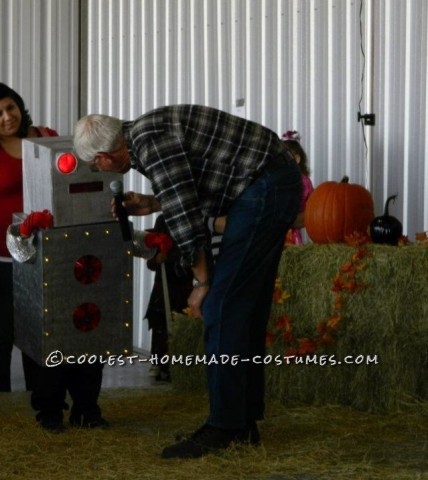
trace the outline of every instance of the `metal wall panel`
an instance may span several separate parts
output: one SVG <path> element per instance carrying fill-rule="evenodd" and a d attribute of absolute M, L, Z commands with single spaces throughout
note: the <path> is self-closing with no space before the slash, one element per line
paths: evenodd
<path fill-rule="evenodd" d="M 82 108 L 88 112 L 104 112 L 131 119 L 150 109 L 164 104 L 189 102 L 205 104 L 221 108 L 260 122 L 280 133 L 287 129 L 298 129 L 311 159 L 314 183 L 328 179 L 340 179 L 346 172 L 354 182 L 366 183 L 367 169 L 360 125 L 356 121 L 360 91 L 361 64 L 359 18 L 359 1 L 351 0 L 87 0 L 88 30 L 88 58 L 84 65 L 87 81 L 83 89 L 88 97 Z"/>
<path fill-rule="evenodd" d="M 0 0 L 0 80 L 18 91 L 23 98 L 35 124 L 45 125 L 54 128 L 62 135 L 69 135 L 78 115 L 79 69 L 79 2 L 75 0 Z"/>
<path fill-rule="evenodd" d="M 426 175 L 428 154 L 427 131 L 428 95 L 427 97 L 428 79 L 427 46 L 428 42 L 428 3 L 423 0 L 408 2 L 400 0 L 384 0 L 375 2 L 374 15 L 374 36 L 375 42 L 374 67 L 374 107 L 377 117 L 373 143 L 373 189 L 376 205 L 379 211 L 388 196 L 398 193 L 398 198 L 390 213 L 402 220 L 404 232 L 414 241 L 415 232 L 428 230 L 427 208 L 428 204 L 428 179 Z"/>

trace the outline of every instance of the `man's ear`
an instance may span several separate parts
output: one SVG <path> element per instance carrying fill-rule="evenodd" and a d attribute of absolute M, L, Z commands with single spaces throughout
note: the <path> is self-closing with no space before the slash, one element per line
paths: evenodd
<path fill-rule="evenodd" d="M 113 164 L 113 160 L 111 156 L 108 153 L 104 152 L 98 152 L 96 156 L 97 162 L 96 160 L 96 165 L 103 169 L 103 167 L 107 167 L 108 168 L 112 166 Z"/>

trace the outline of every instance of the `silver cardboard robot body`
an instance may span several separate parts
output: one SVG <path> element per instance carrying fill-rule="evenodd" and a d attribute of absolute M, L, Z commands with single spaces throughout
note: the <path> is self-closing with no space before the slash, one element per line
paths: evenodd
<path fill-rule="evenodd" d="M 131 243 L 122 241 L 120 228 L 117 222 L 110 223 L 58 228 L 38 232 L 35 241 L 37 255 L 32 263 L 14 263 L 15 344 L 38 363 L 43 365 L 51 352 L 59 351 L 65 356 L 125 354 L 132 352 L 132 262 Z"/>

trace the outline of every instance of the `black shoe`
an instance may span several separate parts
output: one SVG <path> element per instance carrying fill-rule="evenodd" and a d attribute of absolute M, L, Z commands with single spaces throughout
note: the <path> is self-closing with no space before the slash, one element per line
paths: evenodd
<path fill-rule="evenodd" d="M 211 426 L 206 424 L 192 434 L 189 438 L 171 446 L 165 448 L 162 453 L 162 458 L 166 459 L 173 458 L 197 458 L 207 454 L 217 452 L 218 450 L 225 449 L 233 444 L 238 445 L 256 445 L 260 443 L 260 435 L 255 422 L 251 427 L 240 429 L 223 429 Z"/>
<path fill-rule="evenodd" d="M 60 433 L 64 431 L 63 418 L 62 412 L 45 412 L 41 411 L 36 415 L 36 419 L 42 428 L 53 433 Z"/>
<path fill-rule="evenodd" d="M 90 415 L 73 412 L 70 416 L 69 421 L 70 425 L 74 427 L 87 428 L 108 428 L 110 425 L 108 421 L 101 417 L 101 415 Z"/>
<path fill-rule="evenodd" d="M 251 445 L 256 446 L 260 445 L 261 441 L 261 439 L 259 431 L 256 422 L 253 422 L 249 428 L 244 430 L 244 431 L 248 431 L 248 440 L 241 443 L 245 444 L 246 443 Z M 182 433 L 178 433 L 175 437 L 175 440 L 178 442 L 189 439 L 192 437 L 193 433 L 188 433 L 180 432 Z"/>

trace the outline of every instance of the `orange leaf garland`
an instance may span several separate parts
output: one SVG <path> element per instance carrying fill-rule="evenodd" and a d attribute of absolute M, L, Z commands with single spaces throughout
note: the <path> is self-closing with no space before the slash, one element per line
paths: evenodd
<path fill-rule="evenodd" d="M 297 340 L 299 345 L 298 352 L 298 356 L 302 356 L 310 354 L 315 353 L 318 347 L 318 343 L 315 339 L 307 338 L 301 338 Z"/>
<path fill-rule="evenodd" d="M 282 287 L 282 281 L 280 277 L 277 277 L 275 281 L 275 285 L 273 297 L 273 303 L 278 304 L 283 304 L 284 301 L 290 297 L 289 293 L 285 291 Z"/>
<path fill-rule="evenodd" d="M 267 345 L 273 345 L 279 342 L 284 345 L 285 356 L 295 357 L 313 354 L 321 347 L 332 345 L 336 342 L 337 333 L 342 323 L 348 297 L 366 286 L 366 285 L 359 277 L 366 267 L 365 261 L 370 255 L 365 246 L 368 240 L 367 235 L 355 234 L 346 238 L 347 243 L 355 248 L 351 258 L 342 264 L 333 279 L 331 290 L 334 294 L 331 313 L 326 320 L 317 323 L 315 337 L 308 337 L 296 338 L 293 332 L 293 320 L 289 315 L 283 314 L 278 317 L 273 329 L 267 332 L 266 341 Z M 275 283 L 274 303 L 281 303 L 290 296 L 282 287 L 281 279 L 278 277 Z"/>
<path fill-rule="evenodd" d="M 342 319 L 340 315 L 336 314 L 334 315 L 332 315 L 328 318 L 326 326 L 327 326 L 327 329 L 332 330 L 337 330 L 339 326 Z"/>

